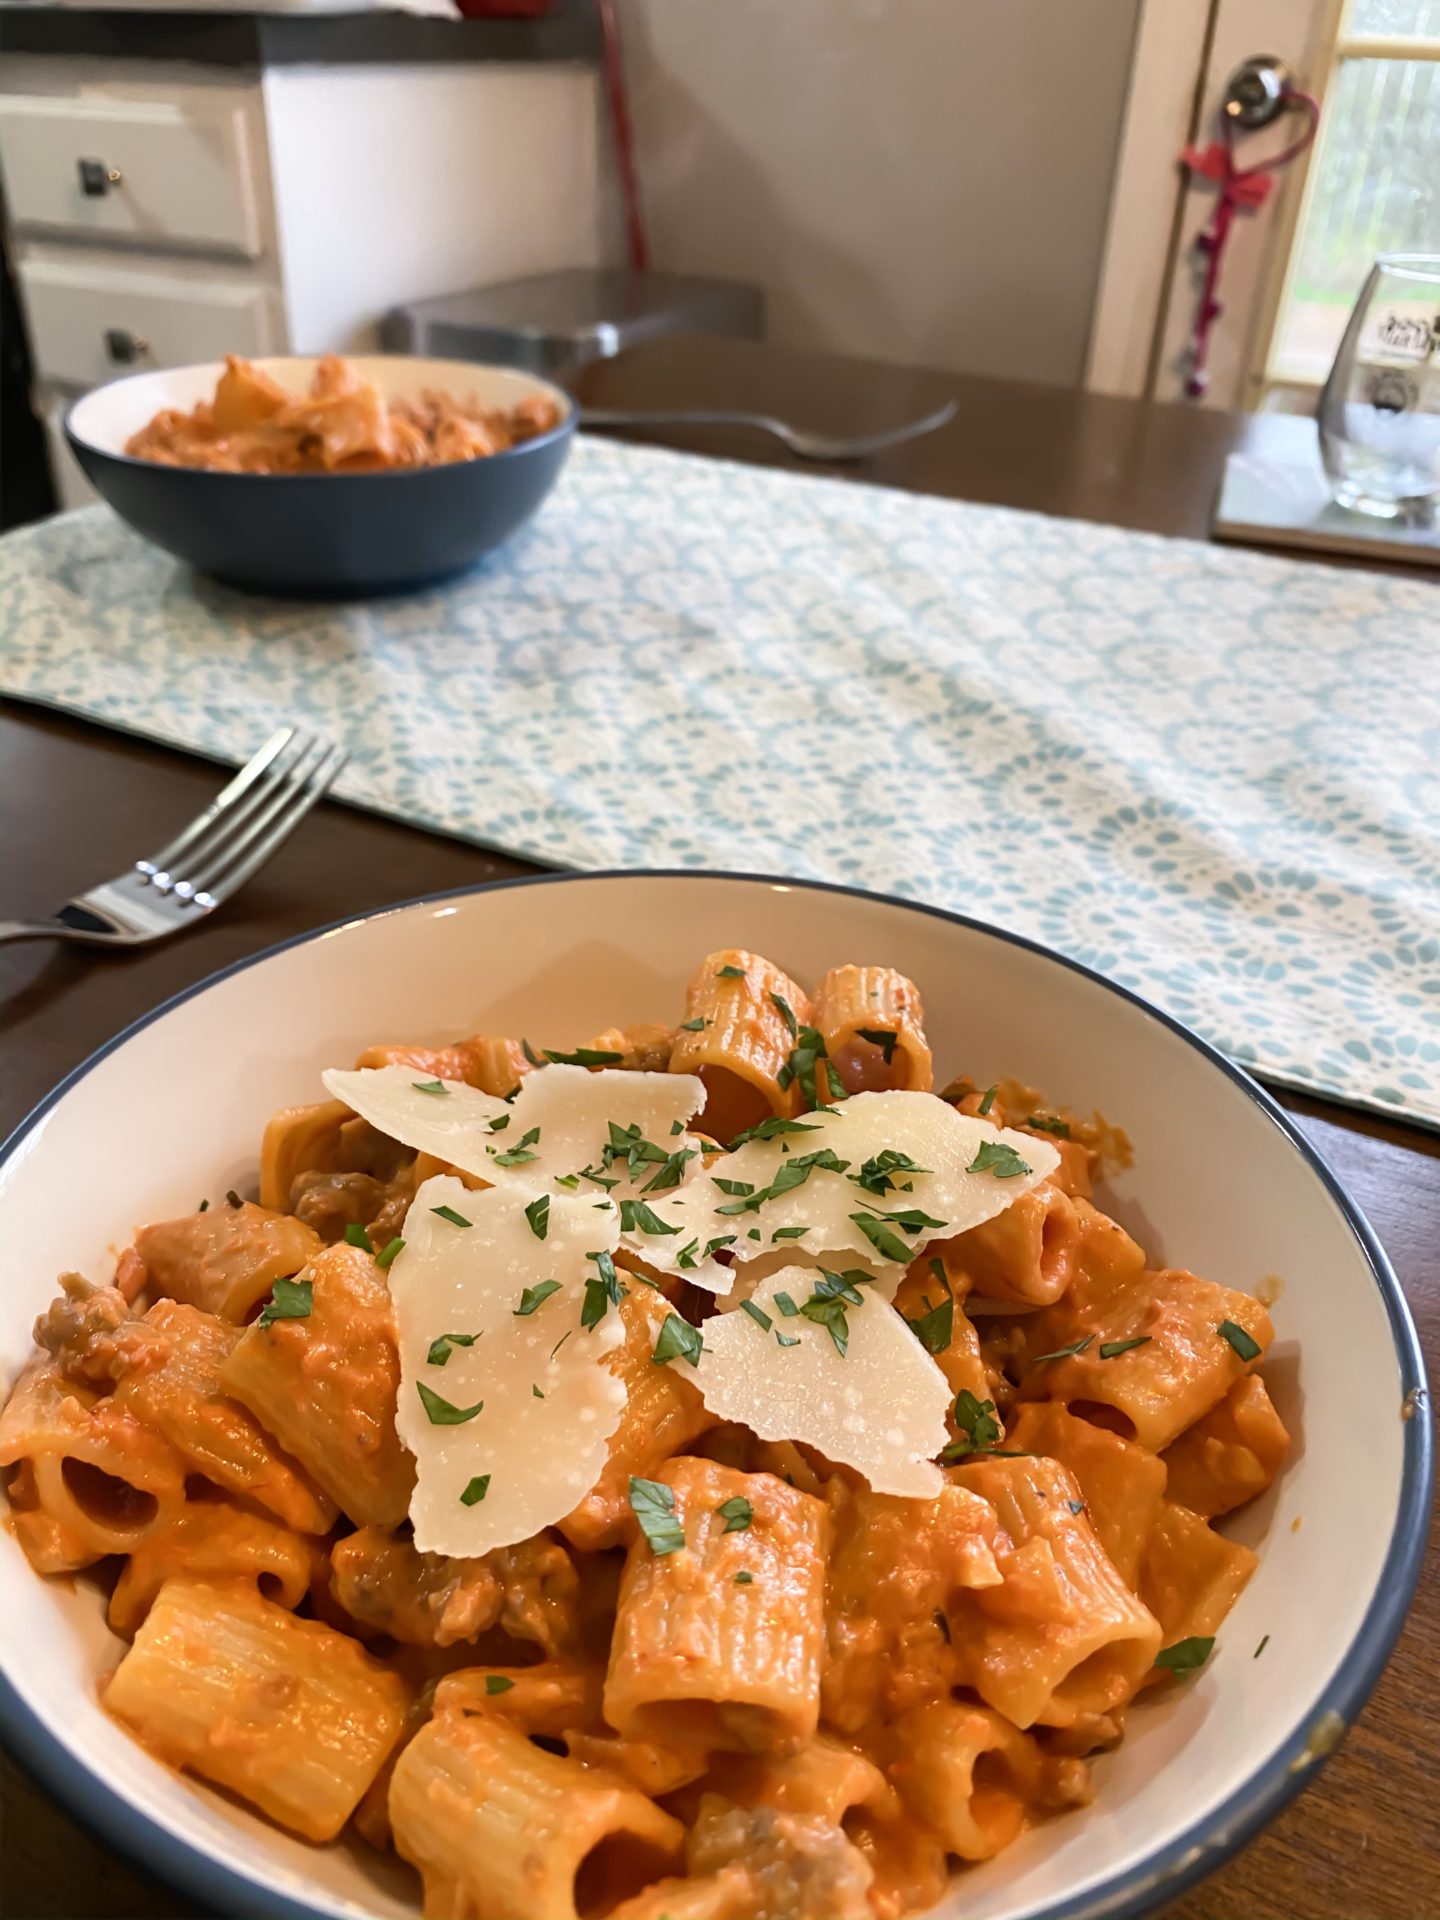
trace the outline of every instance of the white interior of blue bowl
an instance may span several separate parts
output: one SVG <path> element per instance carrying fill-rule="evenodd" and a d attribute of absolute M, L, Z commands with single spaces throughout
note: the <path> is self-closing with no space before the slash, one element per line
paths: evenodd
<path fill-rule="evenodd" d="M 77 440 L 104 453 L 123 456 L 128 440 L 163 409 L 189 410 L 213 396 L 225 363 L 218 361 L 127 376 L 94 390 L 76 403 L 68 415 L 67 425 Z M 387 399 L 418 399 L 428 391 L 474 400 L 487 409 L 506 409 L 530 397 L 548 397 L 559 407 L 562 422 L 570 417 L 574 404 L 563 390 L 536 376 L 518 370 L 461 361 L 404 356 L 346 356 L 366 380 L 371 381 Z M 319 359 L 312 356 L 271 356 L 253 362 L 298 397 L 307 392 Z"/>
<path fill-rule="evenodd" d="M 5 1222 L 0 1347 L 7 1382 L 29 1353 L 31 1324 L 63 1267 L 104 1276 L 135 1225 L 253 1182 L 261 1127 L 276 1106 L 319 1098 L 318 1072 L 377 1040 L 435 1040 L 480 1030 L 524 1032 L 543 1045 L 573 1045 L 608 1025 L 674 1014 L 696 960 L 721 944 L 754 947 L 806 982 L 841 960 L 892 962 L 920 984 L 938 1069 L 988 1080 L 1009 1072 L 1082 1109 L 1097 1106 L 1132 1135 L 1136 1161 L 1101 1199 L 1161 1258 L 1248 1291 L 1279 1283 L 1270 1382 L 1299 1443 L 1279 1486 L 1236 1519 L 1232 1530 L 1263 1556 L 1205 1671 L 1160 1703 L 1137 1706 L 1123 1747 L 1095 1763 L 1096 1804 L 1034 1831 L 993 1862 L 966 1872 L 936 1913 L 982 1920 L 1131 1913 L 1218 1857 L 1296 1782 L 1365 1693 L 1395 1628 L 1423 1534 L 1428 1446 L 1424 1420 L 1402 1421 L 1402 1397 L 1419 1380 L 1412 1336 L 1342 1200 L 1248 1085 L 1184 1035 L 1093 977 L 985 930 L 891 901 L 739 878 L 629 875 L 510 887 L 405 908 L 332 930 L 223 977 L 150 1021 L 90 1067 L 21 1138 L 0 1172 Z M 0 1540 L 5 1590 L 0 1663 L 24 1710 L 26 1752 L 111 1834 L 130 1827 L 151 1860 L 233 1910 L 416 1915 L 419 1889 L 404 1870 L 356 1845 L 312 1849 L 147 1757 L 99 1708 L 95 1680 L 119 1656 L 93 1587 L 39 1581 L 7 1533 Z"/>

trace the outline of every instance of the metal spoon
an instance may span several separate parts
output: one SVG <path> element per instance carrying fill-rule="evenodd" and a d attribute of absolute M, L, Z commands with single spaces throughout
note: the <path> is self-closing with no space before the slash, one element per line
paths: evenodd
<path fill-rule="evenodd" d="M 824 462 L 858 461 L 946 426 L 958 411 L 953 399 L 928 414 L 906 423 L 868 435 L 834 436 L 811 432 L 768 415 L 726 410 L 637 411 L 582 407 L 578 421 L 581 430 L 623 428 L 662 430 L 677 426 L 746 426 L 774 435 L 799 458 Z"/>

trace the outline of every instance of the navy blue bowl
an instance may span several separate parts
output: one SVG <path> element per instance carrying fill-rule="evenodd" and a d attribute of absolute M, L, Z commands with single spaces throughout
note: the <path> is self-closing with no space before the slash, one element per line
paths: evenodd
<path fill-rule="evenodd" d="M 365 596 L 417 587 L 464 571 L 509 539 L 538 510 L 566 462 L 575 429 L 575 407 L 562 390 L 534 376 L 509 369 L 399 356 L 359 357 L 354 361 L 388 398 L 417 398 L 426 390 L 476 397 L 486 407 L 510 406 L 534 394 L 552 398 L 560 412 L 558 426 L 496 455 L 435 467 L 382 472 L 303 475 L 236 474 L 170 466 L 125 454 L 126 442 L 164 408 L 187 410 L 212 395 L 223 368 L 219 363 L 129 376 L 86 395 L 69 409 L 65 435 L 79 463 L 98 492 L 136 531 L 190 565 L 229 584 L 268 594 L 337 597 Z M 267 358 L 256 363 L 297 394 L 307 390 L 316 361 L 308 358 Z"/>

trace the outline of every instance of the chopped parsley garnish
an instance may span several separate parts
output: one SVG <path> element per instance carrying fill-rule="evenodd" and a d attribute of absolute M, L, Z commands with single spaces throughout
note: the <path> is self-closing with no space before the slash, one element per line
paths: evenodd
<path fill-rule="evenodd" d="M 404 1249 L 405 1241 L 401 1236 L 395 1236 L 376 1255 L 377 1264 L 383 1270 L 388 1270 L 398 1255 Z"/>
<path fill-rule="evenodd" d="M 741 1309 L 765 1331 L 769 1331 L 773 1324 L 772 1317 L 766 1313 L 751 1300 L 746 1299 L 740 1303 Z"/>
<path fill-rule="evenodd" d="M 233 1209 L 240 1209 L 244 1203 L 236 1191 L 232 1190 L 227 1190 L 226 1197 L 227 1204 Z"/>
<path fill-rule="evenodd" d="M 778 993 L 771 991 L 768 996 L 771 1002 L 780 1013 L 785 1023 L 792 1041 L 798 1039 L 799 1027 L 795 1014 L 786 999 Z"/>
<path fill-rule="evenodd" d="M 1073 1515 L 1081 1515 L 1085 1510 L 1085 1503 L 1083 1499 L 1067 1499 L 1066 1503 L 1069 1510 Z"/>
<path fill-rule="evenodd" d="M 627 1291 L 619 1280 L 610 1252 L 601 1250 L 584 1256 L 596 1264 L 597 1276 L 585 1280 L 585 1295 L 581 1315 L 581 1328 L 591 1329 L 603 1319 L 610 1305 L 618 1306 Z"/>
<path fill-rule="evenodd" d="M 653 1552 L 659 1557 L 684 1548 L 685 1542 L 683 1530 L 674 1515 L 675 1500 L 673 1490 L 666 1484 L 633 1476 L 629 1480 L 629 1504 Z"/>
<path fill-rule="evenodd" d="M 506 1113 L 491 1119 L 488 1123 L 488 1132 L 497 1133 L 508 1128 L 512 1115 Z"/>
<path fill-rule="evenodd" d="M 532 1383 L 532 1396 L 542 1400 L 546 1397 L 537 1384 Z"/>
<path fill-rule="evenodd" d="M 979 1173 L 990 1172 L 998 1179 L 1005 1179 L 1027 1174 L 1033 1171 L 1013 1147 L 1004 1142 L 984 1141 L 966 1171 Z"/>
<path fill-rule="evenodd" d="M 978 1114 L 983 1117 L 989 1115 L 998 1089 L 998 1083 L 990 1086 L 982 1096 L 977 1109 Z"/>
<path fill-rule="evenodd" d="M 1061 1138 L 1069 1138 L 1071 1131 L 1069 1124 L 1062 1119 L 1051 1117 L 1044 1117 L 1032 1114 L 1020 1124 L 1029 1129 L 1046 1132 Z"/>
<path fill-rule="evenodd" d="M 870 1213 L 859 1213 L 849 1217 L 883 1258 L 907 1264 L 911 1257 L 911 1251 L 904 1241 L 882 1218 Z"/>
<path fill-rule="evenodd" d="M 748 1230 L 747 1237 L 751 1240 L 759 1242 L 762 1238 L 761 1230 L 757 1227 Z"/>
<path fill-rule="evenodd" d="M 745 1182 L 717 1176 L 714 1183 L 721 1191 L 734 1195 L 752 1195 L 755 1191 L 753 1183 Z"/>
<path fill-rule="evenodd" d="M 1083 1353 L 1094 1343 L 1095 1337 L 1093 1332 L 1085 1335 L 1069 1345 L 1037 1355 L 1029 1364 L 1033 1367 L 1044 1363 L 1060 1361 Z"/>
<path fill-rule="evenodd" d="M 714 1511 L 725 1520 L 724 1533 L 728 1534 L 733 1532 L 747 1530 L 752 1524 L 753 1514 L 751 1504 L 747 1498 L 736 1495 L 722 1502 Z"/>
<path fill-rule="evenodd" d="M 525 1217 L 534 1235 L 542 1241 L 547 1238 L 550 1206 L 550 1196 L 545 1194 L 539 1196 L 527 1205 L 524 1210 Z"/>
<path fill-rule="evenodd" d="M 886 1065 L 891 1064 L 898 1036 L 894 1030 L 856 1029 L 857 1037 L 880 1048 Z"/>
<path fill-rule="evenodd" d="M 779 1116 L 773 1116 L 743 1131 L 729 1142 L 731 1151 L 752 1140 L 765 1140 L 795 1133 L 803 1133 L 821 1130 L 814 1122 L 802 1122 Z"/>
<path fill-rule="evenodd" d="M 810 1231 L 809 1225 L 780 1228 L 776 1229 L 771 1235 L 771 1244 L 784 1240 L 799 1239 Z"/>
<path fill-rule="evenodd" d="M 540 1068 L 544 1063 L 531 1046 L 528 1039 L 522 1038 L 521 1045 L 525 1057 L 532 1067 Z"/>
<path fill-rule="evenodd" d="M 948 1619 L 941 1608 L 935 1608 L 933 1615 L 934 1624 L 947 1644 L 951 1643 L 951 1631 Z"/>
<path fill-rule="evenodd" d="M 612 1065 L 622 1061 L 624 1056 L 621 1052 L 582 1047 L 568 1053 L 544 1048 L 545 1058 L 553 1064 L 575 1065 L 588 1068 Z"/>
<path fill-rule="evenodd" d="M 781 1165 L 770 1185 L 757 1191 L 747 1183 L 728 1182 L 718 1177 L 715 1184 L 725 1190 L 743 1193 L 744 1198 L 716 1209 L 717 1214 L 727 1215 L 758 1211 L 763 1205 L 804 1184 L 818 1167 L 838 1173 L 845 1171 L 850 1162 L 841 1159 L 828 1147 L 811 1153 L 795 1156 Z"/>
<path fill-rule="evenodd" d="M 881 1197 L 899 1185 L 894 1176 L 899 1173 L 920 1174 L 931 1171 L 918 1165 L 906 1154 L 894 1149 L 885 1149 L 881 1153 L 866 1160 L 857 1174 L 851 1175 L 852 1180 L 864 1190 Z"/>
<path fill-rule="evenodd" d="M 310 1316 L 313 1304 L 313 1281 L 278 1278 L 274 1284 L 271 1299 L 261 1311 L 256 1324 L 263 1330 L 279 1320 L 302 1319 Z"/>
<path fill-rule="evenodd" d="M 927 1295 L 922 1300 L 923 1313 L 913 1318 L 907 1318 L 906 1323 L 928 1353 L 934 1356 L 944 1353 L 952 1344 L 954 1325 L 954 1301 L 952 1295 L 931 1308 Z"/>
<path fill-rule="evenodd" d="M 543 1302 L 553 1294 L 561 1290 L 561 1283 L 552 1278 L 544 1281 L 533 1287 L 525 1287 L 522 1291 L 519 1305 L 512 1313 L 512 1317 L 527 1317 L 533 1314 Z"/>
<path fill-rule="evenodd" d="M 207 1211 L 210 1205 L 208 1198 L 203 1198 L 199 1204 L 197 1210 L 200 1213 Z"/>
<path fill-rule="evenodd" d="M 514 1685 L 514 1681 L 506 1675 L 491 1673 L 485 1677 L 485 1691 L 488 1696 L 492 1697 L 510 1690 Z"/>
<path fill-rule="evenodd" d="M 461 1503 L 470 1506 L 477 1504 L 486 1497 L 491 1478 L 489 1474 L 472 1477 L 460 1496 Z M 502 1691 L 512 1683 L 507 1680 L 501 1682 L 500 1686 L 492 1686 L 491 1680 L 487 1678 L 487 1692 Z"/>
<path fill-rule="evenodd" d="M 556 1343 L 552 1349 L 549 1357 L 553 1361 L 559 1351 L 570 1337 L 574 1329 L 568 1329 Z"/>
<path fill-rule="evenodd" d="M 797 1346 L 800 1342 L 798 1336 L 787 1336 L 777 1328 L 775 1335 L 778 1344 L 782 1347 L 787 1348 Z"/>
<path fill-rule="evenodd" d="M 712 1022 L 702 1016 L 680 1023 L 680 1030 L 688 1032 L 700 1032 Z"/>
<path fill-rule="evenodd" d="M 375 1251 L 371 1237 L 366 1227 L 362 1224 L 352 1222 L 346 1225 L 343 1237 L 346 1244 L 360 1249 L 373 1255 Z"/>
<path fill-rule="evenodd" d="M 774 1303 L 784 1317 L 796 1317 L 800 1311 L 793 1298 L 787 1291 L 777 1291 L 774 1296 Z"/>
<path fill-rule="evenodd" d="M 671 1137 L 679 1135 L 684 1131 L 684 1126 L 681 1120 L 677 1119 L 671 1123 L 670 1131 Z"/>
<path fill-rule="evenodd" d="M 564 1188 L 572 1193 L 578 1189 L 579 1179 L 579 1174 L 570 1174 L 555 1177 L 555 1184 Z"/>
<path fill-rule="evenodd" d="M 426 1082 L 417 1082 L 411 1083 L 414 1090 L 431 1095 L 440 1096 L 448 1096 L 449 1090 L 439 1078 Z"/>
<path fill-rule="evenodd" d="M 1128 1339 L 1102 1343 L 1098 1349 L 1098 1357 L 1103 1360 L 1114 1358 L 1141 1345 L 1150 1343 L 1152 1336 L 1138 1336 Z"/>
<path fill-rule="evenodd" d="M 722 979 L 742 979 L 746 977 L 745 969 L 731 965 L 727 965 L 718 970 L 715 978 Z"/>
<path fill-rule="evenodd" d="M 795 1036 L 796 1044 L 777 1075 L 777 1084 L 782 1092 L 797 1083 L 809 1109 L 813 1110 L 822 1104 L 816 1076 L 822 1071 L 830 1100 L 838 1102 L 848 1097 L 842 1080 L 827 1054 L 823 1035 L 811 1026 L 800 1026 Z"/>
<path fill-rule="evenodd" d="M 432 1342 L 427 1351 L 427 1364 L 442 1367 L 447 1364 L 451 1348 L 456 1346 L 469 1348 L 474 1345 L 477 1335 L 453 1333 L 440 1335 Z"/>
<path fill-rule="evenodd" d="M 1007 1458 L 1032 1456 L 1025 1451 L 1002 1449 L 995 1444 L 1002 1436 L 993 1400 L 979 1401 L 969 1390 L 963 1390 L 957 1395 L 953 1411 L 955 1422 L 960 1431 L 956 1439 L 944 1448 L 939 1457 L 942 1464 L 952 1464 L 957 1461 L 979 1456 Z"/>
<path fill-rule="evenodd" d="M 683 1270 L 693 1270 L 698 1263 L 697 1256 L 699 1245 L 698 1238 L 692 1238 L 686 1246 L 678 1250 L 676 1254 L 676 1265 Z"/>
<path fill-rule="evenodd" d="M 734 1584 L 738 1586 L 747 1586 L 753 1583 L 753 1574 L 747 1571 L 740 1571 L 734 1577 Z"/>
<path fill-rule="evenodd" d="M 837 1350 L 843 1358 L 848 1352 L 849 1327 L 846 1312 L 847 1305 L 861 1305 L 863 1297 L 853 1283 L 853 1278 L 868 1279 L 868 1275 L 856 1273 L 842 1274 L 821 1269 L 821 1278 L 809 1300 L 800 1305 L 800 1314 L 828 1331 Z"/>
<path fill-rule="evenodd" d="M 1216 1327 L 1216 1332 L 1227 1341 L 1242 1361 L 1249 1362 L 1260 1357 L 1262 1349 L 1246 1330 L 1227 1318 Z"/>
<path fill-rule="evenodd" d="M 467 1422 L 483 1410 L 483 1400 L 468 1408 L 458 1408 L 437 1394 L 422 1382 L 416 1382 L 417 1390 L 431 1425 L 459 1425 Z M 482 1498 L 484 1494 L 476 1494 L 476 1499 Z"/>
<path fill-rule="evenodd" d="M 685 1165 L 697 1154 L 698 1149 L 688 1148 L 678 1150 L 664 1157 L 659 1169 L 643 1187 L 642 1192 L 646 1193 L 663 1191 L 679 1185 Z"/>
<path fill-rule="evenodd" d="M 678 1357 L 684 1358 L 693 1368 L 698 1366 L 699 1359 L 704 1349 L 701 1330 L 671 1311 L 662 1326 L 652 1356 L 653 1364 L 662 1365 Z"/>
<path fill-rule="evenodd" d="M 680 1228 L 661 1220 L 643 1200 L 622 1198 L 620 1203 L 621 1225 L 622 1231 L 636 1231 L 649 1235 L 678 1235 Z"/>
<path fill-rule="evenodd" d="M 1195 1671 L 1206 1662 L 1215 1644 L 1215 1636 L 1191 1636 L 1157 1652 L 1153 1665 L 1157 1668 L 1177 1674 L 1185 1674 Z"/>
<path fill-rule="evenodd" d="M 1263 1652 L 1269 1642 L 1270 1636 L 1267 1632 L 1256 1648 L 1251 1658 L 1258 1658 Z"/>
<path fill-rule="evenodd" d="M 431 1208 L 432 1213 L 459 1228 L 471 1228 L 472 1222 L 447 1205 Z"/>
<path fill-rule="evenodd" d="M 540 1138 L 540 1128 L 537 1126 L 526 1131 L 512 1147 L 503 1152 L 494 1155 L 496 1166 L 508 1168 L 529 1163 L 538 1157 L 531 1150 Z"/>

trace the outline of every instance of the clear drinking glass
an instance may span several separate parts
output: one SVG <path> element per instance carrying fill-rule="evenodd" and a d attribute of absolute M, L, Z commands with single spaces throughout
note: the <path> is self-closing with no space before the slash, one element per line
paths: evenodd
<path fill-rule="evenodd" d="M 1320 399 L 1318 417 L 1322 458 L 1336 500 L 1346 507 L 1378 517 L 1429 521 L 1440 499 L 1440 254 L 1382 254 L 1371 270 L 1350 319 Z"/>

